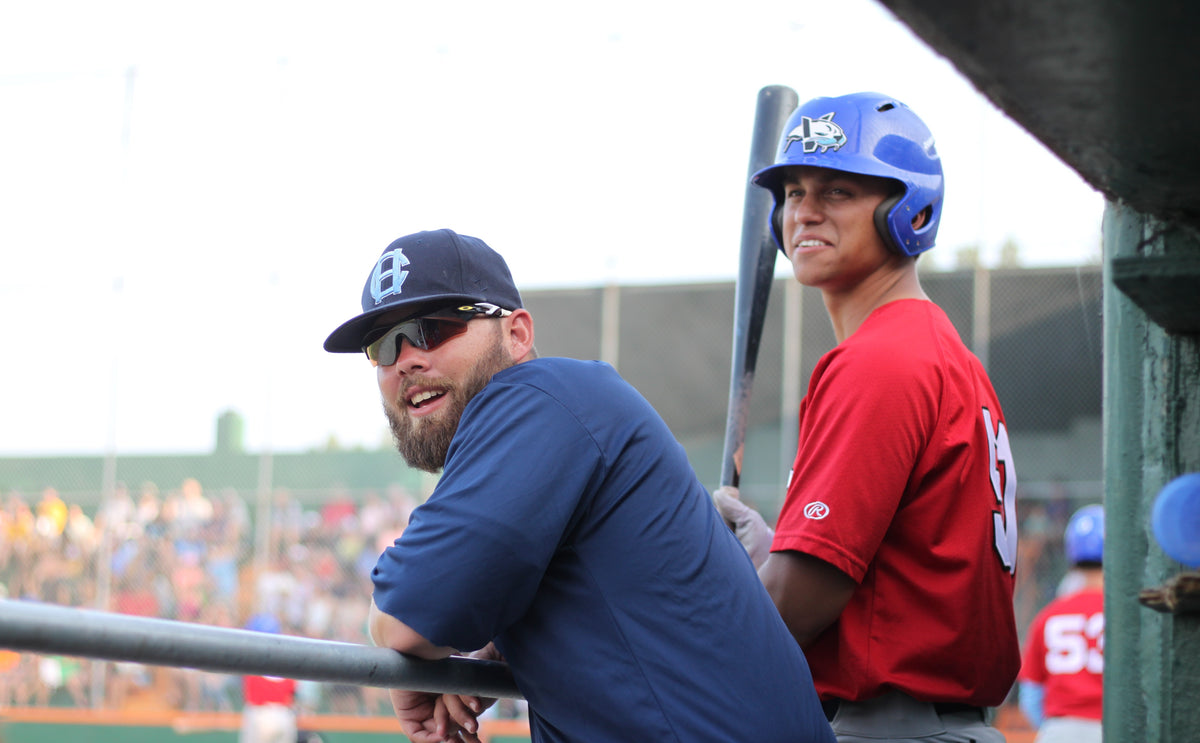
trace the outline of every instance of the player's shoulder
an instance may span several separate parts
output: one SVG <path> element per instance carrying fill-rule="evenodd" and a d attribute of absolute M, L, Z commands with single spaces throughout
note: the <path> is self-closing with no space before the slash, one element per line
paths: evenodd
<path fill-rule="evenodd" d="M 1083 589 L 1056 596 L 1037 612 L 1036 618 L 1040 624 L 1044 624 L 1049 620 L 1058 616 L 1079 614 L 1082 610 L 1090 612 L 1103 609 L 1103 595 L 1101 591 L 1088 589 Z"/>
<path fill-rule="evenodd" d="M 915 298 L 898 300 L 886 303 L 872 311 L 865 320 L 856 334 L 877 343 L 886 343 L 911 342 L 914 338 L 935 337 L 949 330 L 957 334 L 944 310 L 933 301 Z"/>
<path fill-rule="evenodd" d="M 538 386 L 575 386 L 586 383 L 594 383 L 617 376 L 612 366 L 604 362 L 574 359 L 563 357 L 539 357 L 513 366 L 501 372 L 494 377 L 496 381 L 508 384 L 524 384 Z"/>
<path fill-rule="evenodd" d="M 900 367 L 934 361 L 939 357 L 938 308 L 930 302 L 915 300 L 903 300 L 886 304 L 873 311 L 853 334 L 831 351 L 830 360 L 835 365 L 868 365 L 889 373 Z"/>
<path fill-rule="evenodd" d="M 617 373 L 613 367 L 605 362 L 582 360 L 560 357 L 542 357 L 517 364 L 496 374 L 489 385 L 490 393 L 511 396 L 518 390 L 524 390 L 527 395 L 540 395 L 555 399 L 572 407 L 586 405 L 588 400 L 601 400 L 625 395 L 633 389 Z"/>
<path fill-rule="evenodd" d="M 885 368 L 893 368 L 899 364 L 939 364 L 949 359 L 956 359 L 970 353 L 954 326 L 942 308 L 931 301 L 911 299 L 891 302 L 876 309 L 844 345 L 852 357 L 870 357 L 883 363 Z"/>

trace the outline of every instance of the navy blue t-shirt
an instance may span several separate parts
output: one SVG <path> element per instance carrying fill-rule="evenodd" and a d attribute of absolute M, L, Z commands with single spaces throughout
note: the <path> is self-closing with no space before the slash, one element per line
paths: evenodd
<path fill-rule="evenodd" d="M 529 704 L 533 741 L 625 742 L 630 741 L 814 741 L 833 743 L 802 654 L 763 587 L 744 549 L 720 518 L 677 441 L 652 407 L 607 364 L 547 357 L 523 363 L 499 373 L 466 407 L 438 485 L 426 503 L 417 508 L 401 538 L 383 553 L 373 574 L 376 604 L 437 645 L 470 651 L 495 641 Z"/>

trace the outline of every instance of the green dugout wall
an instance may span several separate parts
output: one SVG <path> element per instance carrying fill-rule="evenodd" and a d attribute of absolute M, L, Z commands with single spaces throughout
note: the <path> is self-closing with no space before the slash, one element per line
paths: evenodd
<path fill-rule="evenodd" d="M 1182 568 L 1161 552 L 1149 527 L 1151 510 L 1160 488 L 1179 475 L 1200 470 L 1200 330 L 1198 326 L 1200 243 L 1190 230 L 1146 216 L 1119 205 L 1109 205 L 1105 222 L 1106 286 L 1105 438 L 1106 502 L 1105 609 L 1106 617 L 1105 740 L 1179 742 L 1196 740 L 1200 724 L 1200 620 L 1200 613 L 1159 613 L 1138 602 L 1141 590 L 1161 586 Z"/>

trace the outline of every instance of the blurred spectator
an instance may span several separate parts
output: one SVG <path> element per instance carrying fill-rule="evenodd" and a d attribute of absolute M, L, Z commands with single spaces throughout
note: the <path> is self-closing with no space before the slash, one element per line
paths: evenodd
<path fill-rule="evenodd" d="M 36 529 L 39 535 L 45 538 L 55 539 L 61 535 L 66 524 L 68 511 L 67 507 L 54 488 L 48 487 L 43 490 L 36 512 Z"/>
<path fill-rule="evenodd" d="M 298 501 L 292 497 L 290 491 L 284 488 L 279 488 L 274 491 L 271 502 L 271 543 L 268 549 L 273 554 L 286 549 L 287 545 L 295 544 L 300 542 L 304 518 L 303 509 Z"/>
<path fill-rule="evenodd" d="M 161 617 L 161 612 L 157 594 L 152 586 L 151 567 L 142 561 L 131 561 L 119 576 L 113 596 L 113 611 L 136 616 Z M 150 671 L 145 665 L 135 663 L 119 662 L 113 665 L 112 676 L 106 685 L 109 706 L 119 709 L 123 708 L 133 693 L 147 689 L 152 683 Z"/>
<path fill-rule="evenodd" d="M 247 675 L 242 677 L 244 703 L 243 708 L 243 720 L 238 739 L 239 743 L 297 743 L 297 716 L 295 706 L 296 684 L 294 680 L 271 676 Z M 251 617 L 246 626 L 249 630 L 268 633 L 278 633 L 282 630 L 279 620 L 271 614 L 261 613 Z"/>
<path fill-rule="evenodd" d="M 98 535 L 92 519 L 87 516 L 79 504 L 70 504 L 68 508 L 64 534 L 69 542 L 78 547 L 84 554 L 91 554 L 98 545 Z"/>
<path fill-rule="evenodd" d="M 326 528 L 333 533 L 338 533 L 348 526 L 352 528 L 354 524 L 347 521 L 357 520 L 357 506 L 354 501 L 345 490 L 340 489 L 321 507 L 321 519 Z"/>
<path fill-rule="evenodd" d="M 213 501 L 213 518 L 211 524 L 215 533 L 222 535 L 224 540 L 230 544 L 240 547 L 247 545 L 251 539 L 251 517 L 249 508 L 246 502 L 237 492 L 235 488 L 223 488 L 220 498 Z"/>
<path fill-rule="evenodd" d="M 301 592 L 302 586 L 301 581 L 297 574 L 299 566 L 304 564 L 302 546 L 294 545 L 289 551 L 292 556 L 301 557 L 296 561 L 287 555 L 277 554 L 257 579 L 255 595 L 255 602 L 258 610 L 279 617 L 290 617 L 302 611 Z"/>
<path fill-rule="evenodd" d="M 23 658 L 21 654 L 12 650 L 0 649 L 0 706 L 12 706 L 22 704 L 30 697 L 31 692 L 25 679 L 26 675 L 25 671 L 22 667 Z"/>
<path fill-rule="evenodd" d="M 140 489 L 135 516 L 136 522 L 140 528 L 141 533 L 153 537 L 161 537 L 162 533 L 153 533 L 149 531 L 157 524 L 161 524 L 161 509 L 158 486 L 151 482 L 143 482 Z"/>
<path fill-rule="evenodd" d="M 206 573 L 206 582 L 212 592 L 212 600 L 232 605 L 236 602 L 240 587 L 239 560 L 243 553 L 231 534 L 229 538 L 217 538 L 206 541 L 205 569 Z"/>
<path fill-rule="evenodd" d="M 115 543 L 139 537 L 142 532 L 142 525 L 138 522 L 137 513 L 138 507 L 132 497 L 126 484 L 122 482 L 117 482 L 109 498 L 104 502 L 96 516 L 95 523 L 98 530 L 107 531 Z"/>
<path fill-rule="evenodd" d="M 197 620 L 210 592 L 208 576 L 201 562 L 203 546 L 192 543 L 182 543 L 176 553 L 173 570 L 171 572 L 171 584 L 174 590 L 175 602 L 175 619 L 192 622 Z"/>
<path fill-rule="evenodd" d="M 177 536 L 189 540 L 196 539 L 198 534 L 213 518 L 214 510 L 212 502 L 204 495 L 202 485 L 194 478 L 187 478 L 182 482 L 179 490 L 172 499 L 169 516 Z"/>
<path fill-rule="evenodd" d="M 412 512 L 419 503 L 418 498 L 406 488 L 398 485 L 388 487 L 387 497 L 392 509 L 395 523 L 402 524 L 407 524 Z"/>
<path fill-rule="evenodd" d="M 32 689 L 29 680 L 27 657 L 15 651 L 0 648 L 0 706 L 13 706 L 23 704 L 32 696 Z M 0 584 L 0 598 L 8 598 L 8 593 L 6 585 Z"/>
<path fill-rule="evenodd" d="M 88 702 L 83 673 L 84 662 L 77 658 L 54 655 L 40 657 L 38 664 L 38 678 L 40 682 L 35 692 L 34 703 L 38 706 L 49 706 L 54 699 L 55 693 L 61 689 L 65 690 L 76 707 L 86 707 Z"/>
<path fill-rule="evenodd" d="M 362 505 L 358 512 L 362 530 L 364 534 L 375 534 L 380 528 L 392 526 L 393 518 L 393 508 L 376 491 L 370 491 L 364 496 Z"/>

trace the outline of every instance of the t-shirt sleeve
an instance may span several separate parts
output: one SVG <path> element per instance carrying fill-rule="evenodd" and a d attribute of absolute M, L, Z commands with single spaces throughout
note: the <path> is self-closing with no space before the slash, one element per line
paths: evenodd
<path fill-rule="evenodd" d="M 851 348 L 835 351 L 817 371 L 801 412 L 798 452 L 772 549 L 800 551 L 822 559 L 860 582 L 895 515 L 937 414 L 938 384 L 927 376 L 932 371 L 920 361 L 901 355 L 889 355 L 876 348 Z"/>
<path fill-rule="evenodd" d="M 443 475 L 430 499 L 415 510 L 409 525 L 395 544 L 384 551 L 373 572 L 375 602 L 382 611 L 400 619 L 433 643 L 467 651 L 482 647 L 526 612 L 550 560 L 565 538 L 604 466 L 599 449 L 584 425 L 550 394 L 528 385 L 493 381 L 467 407 L 449 451 Z"/>

